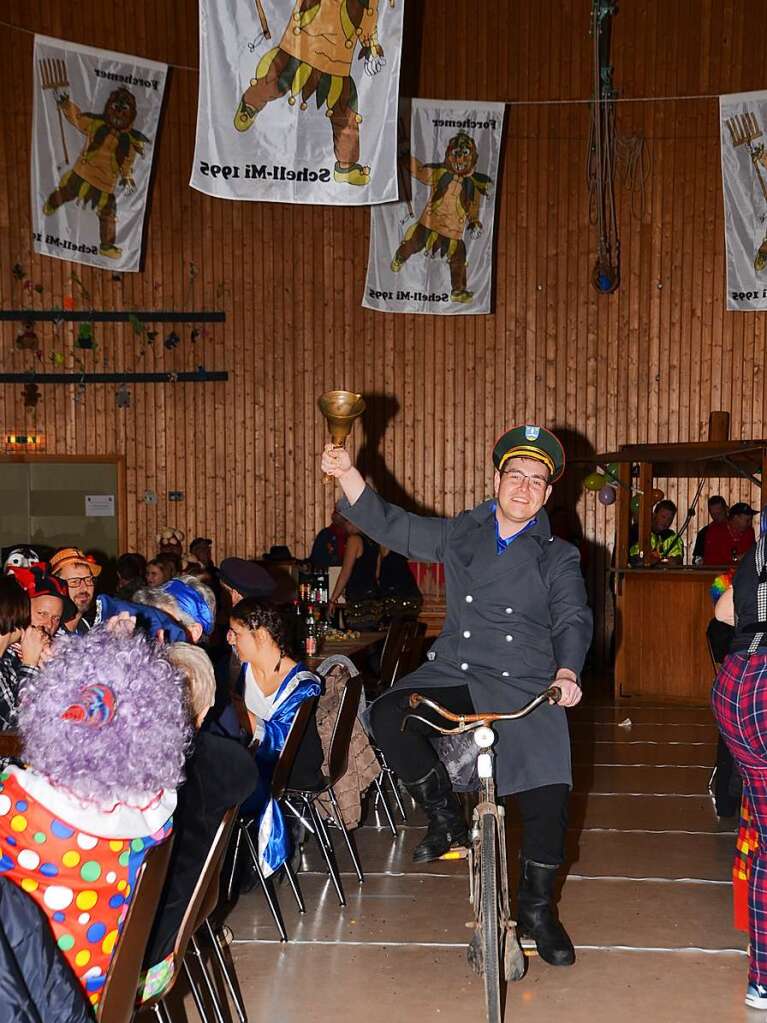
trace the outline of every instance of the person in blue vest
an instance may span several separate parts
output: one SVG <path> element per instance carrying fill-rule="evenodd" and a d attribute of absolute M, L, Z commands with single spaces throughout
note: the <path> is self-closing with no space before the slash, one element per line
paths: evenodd
<path fill-rule="evenodd" d="M 555 878 L 563 861 L 569 791 L 572 784 L 567 709 L 581 700 L 580 675 L 592 637 L 592 620 L 576 548 L 552 535 L 544 506 L 566 463 L 561 442 L 543 427 L 525 424 L 504 432 L 493 449 L 493 498 L 452 518 L 421 517 L 386 502 L 364 481 L 345 450 L 327 445 L 322 456 L 322 471 L 337 478 L 346 497 L 341 512 L 381 544 L 414 560 L 444 563 L 447 613 L 443 630 L 429 652 L 429 660 L 377 700 L 370 715 L 374 735 L 387 760 L 428 817 L 428 830 L 413 854 L 416 862 L 432 861 L 468 839 L 465 819 L 444 765 L 438 759 L 425 725 L 400 731 L 411 693 L 420 691 L 457 713 L 514 711 L 555 681 L 563 693 L 558 706 L 546 704 L 522 720 L 497 725 L 496 785 L 500 796 L 514 795 L 523 821 L 522 866 L 517 915 L 520 931 L 533 937 L 542 959 L 557 966 L 574 963 L 574 948 L 553 907 Z"/>

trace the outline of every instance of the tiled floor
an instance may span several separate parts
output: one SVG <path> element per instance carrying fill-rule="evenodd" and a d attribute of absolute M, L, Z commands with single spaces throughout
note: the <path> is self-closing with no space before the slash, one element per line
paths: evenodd
<path fill-rule="evenodd" d="M 715 731 L 707 709 L 589 704 L 572 715 L 575 786 L 569 842 L 569 874 L 562 893 L 560 912 L 578 949 L 575 967 L 555 970 L 533 957 L 526 978 L 509 988 L 505 1020 L 613 1023 L 617 1020 L 724 1022 L 760 1017 L 743 1006 L 746 969 L 745 936 L 732 929 L 729 877 L 735 821 L 717 822 L 706 790 L 715 748 Z M 340 910 L 313 848 L 307 849 L 301 881 L 307 904 L 307 915 L 299 918 L 288 890 L 279 891 L 291 941 L 280 945 L 259 891 L 244 895 L 228 920 L 236 941 L 232 947 L 251 1022 L 304 1023 L 358 1018 L 367 1023 L 438 1020 L 447 1023 L 483 1020 L 482 984 L 469 970 L 464 953 L 468 915 L 464 862 L 412 866 L 409 853 L 421 836 L 422 821 L 415 810 L 395 841 L 371 819 L 358 833 L 358 846 L 368 878 L 360 887 L 339 850 L 349 905 Z M 512 828 L 512 846 L 519 834 Z"/>

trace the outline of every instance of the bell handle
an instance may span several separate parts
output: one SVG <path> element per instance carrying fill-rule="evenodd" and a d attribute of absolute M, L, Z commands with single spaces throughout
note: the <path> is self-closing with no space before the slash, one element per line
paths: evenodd
<path fill-rule="evenodd" d="M 335 478 L 329 474 L 323 473 L 322 478 L 322 482 L 323 486 L 327 486 L 334 482 Z M 340 449 L 345 448 L 345 443 L 337 444 L 339 443 L 333 443 L 332 446 L 335 449 Z"/>

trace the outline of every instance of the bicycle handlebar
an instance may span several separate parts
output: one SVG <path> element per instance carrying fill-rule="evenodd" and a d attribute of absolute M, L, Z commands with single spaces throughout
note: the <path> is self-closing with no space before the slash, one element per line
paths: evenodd
<path fill-rule="evenodd" d="M 422 704 L 432 709 L 444 719 L 458 724 L 457 728 L 446 729 L 419 715 L 413 714 L 406 715 L 401 726 L 403 732 L 410 718 L 422 722 L 441 734 L 459 734 L 497 721 L 516 720 L 526 716 L 544 702 L 548 701 L 558 703 L 562 694 L 558 686 L 552 685 L 531 700 L 517 711 L 505 713 L 491 713 L 464 715 L 455 714 L 419 693 L 412 693 L 409 699 L 410 707 L 414 710 Z"/>

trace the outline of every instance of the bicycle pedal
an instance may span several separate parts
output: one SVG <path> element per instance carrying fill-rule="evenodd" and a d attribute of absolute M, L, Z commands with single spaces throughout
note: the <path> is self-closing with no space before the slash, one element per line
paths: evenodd
<path fill-rule="evenodd" d="M 469 851 L 467 847 L 454 847 L 449 850 L 438 858 L 440 860 L 448 860 L 446 861 L 463 859 L 467 858 Z"/>
<path fill-rule="evenodd" d="M 537 946 L 533 938 L 525 935 L 526 936 L 518 936 L 519 944 L 524 954 L 529 957 L 536 956 L 538 955 Z"/>

